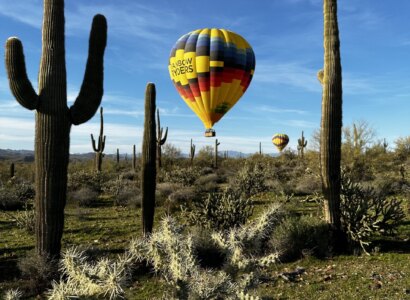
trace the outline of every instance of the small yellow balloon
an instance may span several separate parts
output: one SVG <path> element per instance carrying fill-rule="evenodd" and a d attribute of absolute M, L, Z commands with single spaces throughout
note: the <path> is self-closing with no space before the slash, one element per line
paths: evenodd
<path fill-rule="evenodd" d="M 278 134 L 280 133 L 273 135 L 272 140 L 272 142 L 280 152 L 286 147 L 289 141 L 289 139 L 288 135 L 284 134 Z"/>
<path fill-rule="evenodd" d="M 172 49 L 169 60 L 169 70 L 170 76 L 178 92 L 185 102 L 200 119 L 207 130 L 209 136 L 214 136 L 213 125 L 217 122 L 232 108 L 245 92 L 251 82 L 255 68 L 255 55 L 249 43 L 239 35 L 226 29 L 206 28 L 190 32 L 180 37 Z"/>

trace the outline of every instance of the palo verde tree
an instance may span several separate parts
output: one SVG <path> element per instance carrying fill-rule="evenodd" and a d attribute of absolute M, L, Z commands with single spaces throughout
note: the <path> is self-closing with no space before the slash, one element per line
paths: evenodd
<path fill-rule="evenodd" d="M 148 235 L 152 232 L 154 220 L 155 206 L 156 175 L 156 150 L 157 145 L 156 132 L 155 112 L 156 106 L 156 94 L 155 85 L 152 83 L 148 83 L 146 88 L 145 97 L 145 108 L 144 129 L 142 146 L 141 169 L 141 180 L 142 202 L 142 224 L 144 237 Z"/>
<path fill-rule="evenodd" d="M 164 136 L 163 135 L 163 129 L 160 124 L 160 121 L 159 110 L 157 109 L 157 152 L 157 163 L 158 169 L 160 169 L 162 165 L 161 162 L 161 149 L 164 144 L 165 144 L 167 137 L 168 131 L 168 127 L 166 127 L 166 130 Z"/>
<path fill-rule="evenodd" d="M 105 148 L 106 137 L 103 133 L 103 107 L 100 107 L 100 131 L 98 139 L 98 143 L 97 146 L 93 135 L 92 133 L 91 135 L 92 147 L 95 153 L 95 171 L 100 172 L 102 164 L 103 152 Z"/>
<path fill-rule="evenodd" d="M 340 166 L 341 158 L 342 108 L 342 79 L 340 55 L 340 48 L 339 33 L 337 17 L 337 0 L 323 0 L 324 26 L 324 69 L 318 72 L 318 78 L 322 85 L 322 112 L 320 138 L 320 160 L 322 184 L 324 199 L 324 211 L 325 219 L 331 226 L 335 233 L 336 241 L 337 245 L 343 247 L 342 242 L 342 236 L 340 204 L 341 174 Z"/>
<path fill-rule="evenodd" d="M 35 202 L 36 214 L 36 250 L 39 255 L 49 258 L 59 257 L 61 248 L 61 240 L 64 224 L 64 209 L 66 201 L 67 179 L 67 170 L 69 159 L 69 136 L 72 123 L 77 126 L 91 119 L 100 105 L 103 94 L 103 58 L 106 44 L 107 26 L 105 17 L 101 15 L 96 15 L 93 20 L 89 42 L 89 51 L 84 78 L 79 95 L 71 107 L 67 107 L 67 90 L 65 56 L 64 9 L 64 0 L 44 0 L 42 35 L 42 50 L 38 83 L 38 93 L 36 93 L 27 75 L 22 43 L 18 38 L 14 37 L 9 38 L 6 43 L 5 62 L 11 91 L 18 102 L 25 108 L 36 111 L 35 122 L 35 174 L 36 198 Z"/>

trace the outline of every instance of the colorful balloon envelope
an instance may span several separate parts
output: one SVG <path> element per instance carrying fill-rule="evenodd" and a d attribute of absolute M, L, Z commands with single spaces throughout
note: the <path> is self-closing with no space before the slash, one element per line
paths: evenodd
<path fill-rule="evenodd" d="M 272 138 L 272 142 L 277 148 L 280 152 L 286 147 L 289 141 L 289 139 L 288 135 L 284 134 L 275 134 Z"/>
<path fill-rule="evenodd" d="M 171 50 L 169 61 L 169 70 L 170 76 L 178 92 L 185 102 L 203 123 L 206 129 L 205 136 L 215 136 L 212 126 L 222 118 L 236 103 L 248 88 L 255 70 L 255 55 L 249 43 L 241 36 L 225 29 L 205 28 L 190 32 L 180 37 Z"/>

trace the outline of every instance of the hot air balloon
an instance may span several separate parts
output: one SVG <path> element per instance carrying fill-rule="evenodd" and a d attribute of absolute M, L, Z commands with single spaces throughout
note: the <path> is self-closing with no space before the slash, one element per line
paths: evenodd
<path fill-rule="evenodd" d="M 288 135 L 284 134 L 275 134 L 272 138 L 272 142 L 277 148 L 280 152 L 286 147 L 289 141 L 289 139 Z"/>
<path fill-rule="evenodd" d="M 253 50 L 246 40 L 238 34 L 224 29 L 206 28 L 196 30 L 188 33 L 179 38 L 171 50 L 169 61 L 169 70 L 170 76 L 178 92 L 187 105 L 191 108 L 203 123 L 206 129 L 205 136 L 215 136 L 215 132 L 211 127 L 217 122 L 233 107 L 249 86 L 255 69 L 255 58 Z"/>

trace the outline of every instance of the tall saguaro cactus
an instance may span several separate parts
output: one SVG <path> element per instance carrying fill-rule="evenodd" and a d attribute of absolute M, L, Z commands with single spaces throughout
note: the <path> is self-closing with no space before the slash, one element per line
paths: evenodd
<path fill-rule="evenodd" d="M 155 115 L 156 103 L 156 94 L 155 85 L 152 83 L 148 83 L 146 88 L 145 97 L 145 110 L 144 129 L 142 147 L 141 189 L 142 191 L 142 221 L 143 233 L 145 236 L 150 234 L 152 231 L 154 219 L 155 205 L 156 174 L 156 146 L 157 148 Z"/>
<path fill-rule="evenodd" d="M 160 124 L 160 120 L 159 111 L 157 108 L 157 157 L 158 169 L 161 168 L 161 149 L 162 145 L 164 145 L 166 141 L 168 132 L 168 127 L 166 127 L 166 130 L 164 136 L 163 135 L 163 129 Z"/>
<path fill-rule="evenodd" d="M 307 144 L 307 139 L 306 141 L 304 137 L 304 133 L 302 130 L 302 134 L 300 139 L 298 139 L 298 149 L 300 153 L 301 158 L 305 157 L 304 156 L 304 148 L 306 148 Z"/>
<path fill-rule="evenodd" d="M 136 146 L 134 143 L 133 147 L 133 151 L 132 162 L 132 167 L 135 172 L 136 169 L 136 160 L 137 162 L 136 153 Z"/>
<path fill-rule="evenodd" d="M 320 159 L 322 186 L 324 197 L 324 209 L 325 219 L 337 232 L 341 232 L 340 209 L 340 182 L 341 140 L 342 118 L 342 81 L 340 55 L 340 46 L 337 16 L 337 0 L 324 0 L 324 69 L 318 72 L 318 78 L 322 85 L 322 113 L 320 139 Z"/>
<path fill-rule="evenodd" d="M 92 133 L 91 136 L 92 146 L 95 153 L 95 170 L 100 173 L 102 164 L 103 152 L 105 148 L 106 137 L 103 133 L 103 107 L 100 107 L 100 131 L 98 139 L 98 142 L 97 146 L 94 138 Z"/>
<path fill-rule="evenodd" d="M 101 15 L 96 15 L 93 20 L 89 42 L 89 50 L 85 74 L 79 95 L 71 107 L 67 107 L 67 91 L 65 57 L 64 8 L 64 0 L 44 0 L 42 35 L 42 51 L 38 81 L 38 92 L 37 94 L 27 76 L 22 43 L 18 38 L 13 37 L 8 39 L 6 44 L 5 61 L 11 91 L 18 102 L 24 107 L 30 110 L 36 110 L 35 135 L 36 211 L 36 252 L 45 257 L 58 257 L 61 249 L 61 240 L 64 224 L 64 209 L 66 201 L 67 177 L 67 170 L 69 158 L 69 135 L 72 124 L 79 125 L 89 120 L 95 113 L 100 105 L 103 93 L 103 58 L 106 44 L 107 26 L 105 17 Z"/>
<path fill-rule="evenodd" d="M 196 146 L 197 145 L 193 144 L 193 140 L 191 138 L 190 147 L 190 162 L 191 166 L 193 166 L 193 162 L 195 154 Z"/>
<path fill-rule="evenodd" d="M 215 141 L 215 146 L 214 161 L 214 167 L 215 169 L 218 168 L 218 146 L 221 144 L 217 141 L 219 140 L 217 138 Z"/>

